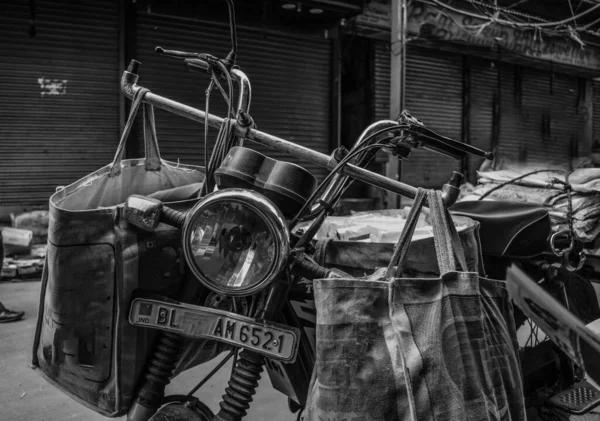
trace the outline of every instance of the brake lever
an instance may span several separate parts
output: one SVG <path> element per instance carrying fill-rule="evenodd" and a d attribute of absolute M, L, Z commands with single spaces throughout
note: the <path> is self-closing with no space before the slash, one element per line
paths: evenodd
<path fill-rule="evenodd" d="M 158 46 L 155 48 L 155 52 L 156 52 L 162 55 L 168 56 L 174 58 L 178 58 L 182 59 L 189 58 L 197 58 L 206 59 L 206 54 L 197 53 L 174 50 L 168 50 Z"/>
<path fill-rule="evenodd" d="M 217 64 L 219 62 L 227 66 L 227 62 L 209 54 L 189 52 L 174 50 L 167 50 L 159 46 L 154 49 L 159 54 L 178 59 L 183 59 L 185 67 L 188 71 L 192 71 L 209 74 L 213 71 L 220 75 L 220 77 L 224 79 L 225 77 Z"/>
<path fill-rule="evenodd" d="M 413 137 L 407 140 L 416 147 L 422 147 L 442 154 L 458 160 L 463 159 L 468 153 L 476 156 L 480 156 L 490 160 L 494 157 L 493 152 L 487 152 L 473 146 L 438 134 L 425 126 L 423 122 L 414 117 L 405 109 L 401 114 L 399 118 L 399 123 L 408 125 L 409 129 L 407 130 Z"/>

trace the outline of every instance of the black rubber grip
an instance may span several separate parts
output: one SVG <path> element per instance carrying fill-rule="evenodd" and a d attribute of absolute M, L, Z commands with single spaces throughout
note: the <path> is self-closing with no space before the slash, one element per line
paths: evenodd
<path fill-rule="evenodd" d="M 302 259 L 294 265 L 292 270 L 294 274 L 302 277 L 309 280 L 321 279 L 329 277 L 330 270 L 319 265 L 307 259 Z"/>
<path fill-rule="evenodd" d="M 182 228 L 187 214 L 176 210 L 163 205 L 160 221 L 172 226 L 179 228 Z"/>

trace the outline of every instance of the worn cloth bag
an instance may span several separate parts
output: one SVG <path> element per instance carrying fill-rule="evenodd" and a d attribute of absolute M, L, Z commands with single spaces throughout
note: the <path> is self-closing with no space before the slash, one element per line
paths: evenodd
<path fill-rule="evenodd" d="M 425 193 L 420 188 L 404 230 L 387 269 L 379 269 L 371 277 L 316 280 L 314 284 L 317 315 L 317 361 L 307 404 L 307 420 L 363 420 L 367 421 L 420 420 L 525 420 L 525 411 L 512 308 L 503 282 L 484 279 L 482 265 L 479 271 L 472 271 L 464 254 L 465 248 L 451 218 L 443 206 L 440 192 L 429 192 L 428 198 L 431 214 L 439 275 L 431 276 L 431 270 L 421 274 L 411 270 L 409 276 L 403 271 L 417 219 L 425 200 Z"/>
<path fill-rule="evenodd" d="M 122 204 L 130 194 L 139 194 L 170 198 L 172 206 L 184 209 L 196 202 L 204 177 L 204 167 L 178 164 L 160 159 L 152 107 L 142 103 L 146 90 L 140 90 L 134 99 L 129 117 L 112 163 L 58 191 L 50 198 L 50 208 L 47 257 L 42 279 L 40 306 L 33 350 L 33 365 L 41 375 L 61 390 L 85 405 L 106 416 L 119 416 L 127 412 L 156 331 L 132 327 L 128 321 L 129 305 L 133 291 L 139 288 L 175 298 L 182 288 L 189 288 L 182 268 L 180 251 L 181 235 L 178 229 L 161 224 L 155 232 L 141 232 L 129 226 L 123 218 Z M 145 158 L 122 160 L 125 144 L 136 115 L 141 108 L 144 121 Z M 217 344 L 196 344 L 199 356 L 206 360 L 218 353 Z"/>

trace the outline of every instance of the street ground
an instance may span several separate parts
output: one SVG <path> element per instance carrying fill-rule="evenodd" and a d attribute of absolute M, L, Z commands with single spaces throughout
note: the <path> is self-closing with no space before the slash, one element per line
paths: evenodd
<path fill-rule="evenodd" d="M 18 283 L 0 282 L 0 300 L 8 309 L 23 310 L 27 313 L 23 321 L 11 323 L 0 324 L 0 421 L 100 421 L 109 419 L 91 410 L 65 395 L 52 386 L 31 368 L 32 345 L 37 317 L 41 281 Z M 272 388 L 268 376 L 264 373 L 254 401 L 246 419 L 250 421 L 268 420 L 273 421 L 291 421 L 296 419 L 296 414 L 292 414 L 287 407 L 287 397 Z M 226 386 L 231 368 L 231 362 L 227 363 L 197 394 L 214 412 L 218 412 L 218 404 Z M 186 372 L 174 380 L 167 388 L 167 394 L 186 393 L 213 368 L 220 359 L 216 360 Z M 122 421 L 125 417 L 116 419 Z"/>
<path fill-rule="evenodd" d="M 18 283 L 0 282 L 0 301 L 10 309 L 23 310 L 27 313 L 23 321 L 0 325 L 0 421 L 100 421 L 109 419 L 91 410 L 68 397 L 48 383 L 31 368 L 32 345 L 37 317 L 41 283 L 36 281 Z M 288 410 L 286 397 L 272 388 L 269 380 L 264 373 L 263 378 L 247 417 L 248 421 L 268 420 L 273 421 L 293 421 L 297 417 Z M 218 412 L 218 404 L 226 386 L 231 368 L 229 361 L 197 394 L 214 412 Z M 221 358 L 199 367 L 189 370 L 178 377 L 167 388 L 167 394 L 187 393 Z M 570 421 L 600 421 L 600 407 L 591 413 L 583 416 L 571 416 Z M 529 421 L 539 421 L 535 414 L 529 413 Z M 124 421 L 124 417 L 115 420 Z"/>

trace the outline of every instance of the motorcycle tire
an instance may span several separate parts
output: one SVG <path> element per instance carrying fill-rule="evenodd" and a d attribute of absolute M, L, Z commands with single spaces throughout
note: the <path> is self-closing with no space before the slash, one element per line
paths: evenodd
<path fill-rule="evenodd" d="M 215 414 L 203 403 L 196 398 L 183 395 L 174 395 L 166 397 L 163 401 L 163 405 L 148 421 L 171 421 L 175 420 L 196 421 L 211 421 Z"/>

